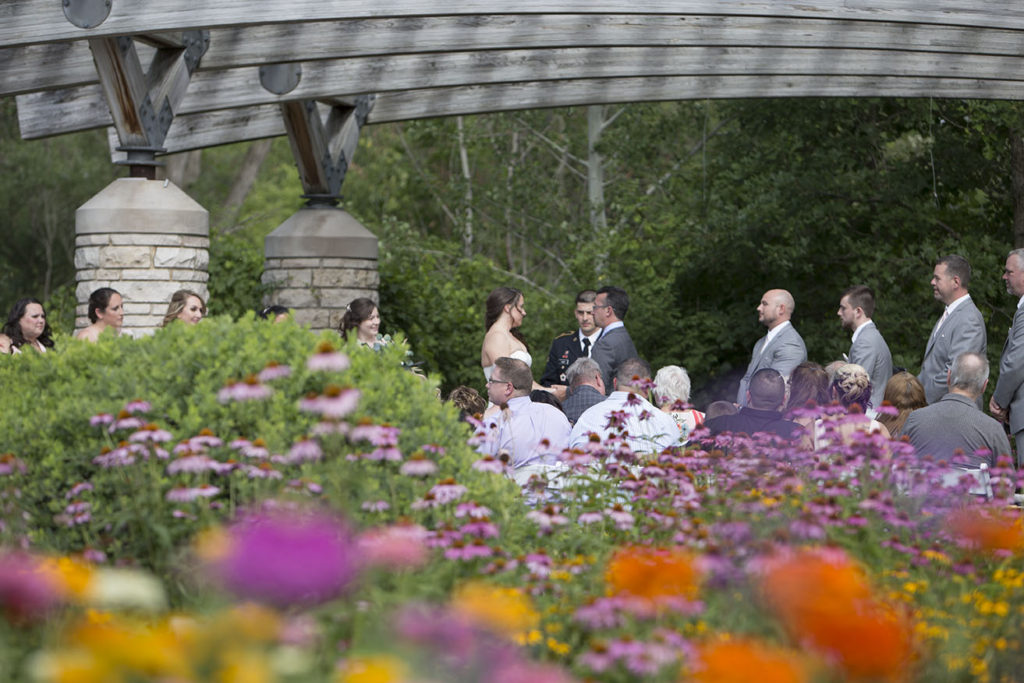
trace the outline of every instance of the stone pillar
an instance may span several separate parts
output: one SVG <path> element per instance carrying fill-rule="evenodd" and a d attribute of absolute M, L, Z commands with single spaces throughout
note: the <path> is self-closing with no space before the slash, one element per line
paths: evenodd
<path fill-rule="evenodd" d="M 376 237 L 346 211 L 337 207 L 320 205 L 302 208 L 265 238 L 265 269 L 261 281 L 272 288 L 264 302 L 289 307 L 296 321 L 310 326 L 313 330 L 337 329 L 348 302 L 359 297 L 369 297 L 377 302 L 378 272 L 378 242 Z"/>
<path fill-rule="evenodd" d="M 118 178 L 76 211 L 76 249 L 75 258 L 77 289 L 76 330 L 88 326 L 87 303 L 90 292 L 100 287 L 112 287 L 122 294 L 125 309 L 124 331 L 135 336 L 153 332 L 162 320 L 172 293 L 179 289 L 192 289 L 207 300 L 209 229 L 209 213 L 173 183 L 139 178 Z"/>

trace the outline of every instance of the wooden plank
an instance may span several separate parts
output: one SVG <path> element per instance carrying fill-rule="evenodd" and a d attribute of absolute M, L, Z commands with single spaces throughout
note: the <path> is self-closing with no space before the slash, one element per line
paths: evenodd
<path fill-rule="evenodd" d="M 960 79 L 924 79 L 895 77 L 750 76 L 601 79 L 473 86 L 392 93 L 379 95 L 368 119 L 368 125 L 424 118 L 540 108 L 673 100 L 801 97 L 920 97 L 1012 100 L 1024 100 L 1024 92 L 1017 81 L 980 81 Z M 253 107 L 180 116 L 175 118 L 165 142 L 169 153 L 284 135 L 284 126 L 278 105 L 262 105 Z M 112 153 L 112 159 L 124 158 L 122 154 Z"/>
<path fill-rule="evenodd" d="M 176 113 L 191 113 L 305 99 L 342 98 L 363 93 L 507 82 L 597 78 L 752 75 L 893 76 L 930 79 L 940 77 L 972 79 L 1020 80 L 1024 90 L 1024 57 L 961 55 L 870 50 L 759 48 L 667 48 L 629 47 L 621 48 L 578 48 L 547 50 L 489 51 L 374 57 L 304 63 L 301 81 L 295 89 L 280 97 L 261 87 L 256 66 L 195 74 Z M 92 85 L 70 90 L 24 95 L 17 98 L 22 137 L 34 138 L 108 125 L 111 119 L 89 100 L 98 96 Z"/>
<path fill-rule="evenodd" d="M 0 4 L 0 47 L 154 32 L 341 19 L 460 15 L 521 14 L 706 14 L 904 22 L 1017 29 L 1024 29 L 1024 4 L 1016 0 L 629 0 L 390 0 L 367 2 L 363 0 L 219 0 L 215 2 L 196 2 L 192 0 L 115 0 L 107 19 L 93 29 L 79 29 L 65 19 L 60 3 L 53 0 L 6 0 Z"/>
<path fill-rule="evenodd" d="M 148 92 L 145 75 L 143 71 L 133 42 L 110 38 L 97 38 L 89 41 L 96 68 L 101 77 L 100 88 L 122 145 L 142 147 L 151 146 L 155 144 L 150 138 L 153 126 L 147 119 L 143 108 Z M 155 122 L 155 112 L 150 111 L 149 115 Z"/>
<path fill-rule="evenodd" d="M 282 24 L 216 30 L 211 32 L 210 47 L 199 65 L 202 71 L 278 62 L 325 60 L 376 55 L 451 51 L 453 46 L 462 51 L 494 49 L 527 49 L 565 47 L 630 46 L 685 47 L 689 46 L 858 48 L 1014 56 L 1024 54 L 1024 31 L 879 22 L 732 16 L 588 15 L 496 15 L 399 18 Z M 84 41 L 0 49 L 0 96 L 75 86 L 98 82 L 91 55 Z M 139 37 L 139 41 L 172 40 L 165 33 Z"/>

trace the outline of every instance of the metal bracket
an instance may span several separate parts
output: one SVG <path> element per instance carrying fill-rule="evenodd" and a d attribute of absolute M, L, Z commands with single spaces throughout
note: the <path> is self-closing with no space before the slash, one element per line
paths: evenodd
<path fill-rule="evenodd" d="M 259 72 L 261 85 L 269 92 L 279 95 L 283 95 L 295 89 L 301 80 L 302 71 L 300 62 L 293 63 L 280 63 L 260 66 Z"/>
<path fill-rule="evenodd" d="M 63 12 L 68 21 L 79 28 L 90 29 L 102 24 L 108 18 L 112 5 L 112 0 L 62 0 Z"/>

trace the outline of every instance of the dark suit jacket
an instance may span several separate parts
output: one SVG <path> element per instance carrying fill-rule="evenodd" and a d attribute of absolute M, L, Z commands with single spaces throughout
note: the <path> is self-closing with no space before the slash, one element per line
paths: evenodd
<path fill-rule="evenodd" d="M 956 307 L 943 323 L 939 330 L 930 336 L 918 378 L 924 387 L 926 399 L 929 404 L 937 402 L 948 392 L 947 373 L 954 359 L 962 353 L 970 351 L 985 355 L 987 343 L 985 325 L 982 315 L 972 300 L 968 299 Z"/>
<path fill-rule="evenodd" d="M 704 426 L 709 429 L 711 437 L 724 432 L 753 434 L 759 432 L 772 433 L 787 439 L 794 439 L 798 437 L 803 429 L 799 424 L 782 418 L 781 412 L 767 410 L 755 409 L 744 405 L 737 414 L 723 415 L 705 421 Z"/>
<path fill-rule="evenodd" d="M 606 397 L 598 390 L 588 385 L 581 385 L 572 390 L 570 394 L 562 405 L 563 410 L 570 423 L 574 424 L 579 419 L 580 415 L 592 406 L 604 401 Z"/>
<path fill-rule="evenodd" d="M 581 348 L 580 330 L 575 331 L 559 335 L 552 343 L 544 372 L 540 380 L 540 384 L 547 387 L 557 384 L 566 385 L 565 372 L 570 365 L 584 355 Z"/>
<path fill-rule="evenodd" d="M 600 365 L 606 389 L 606 393 L 610 394 L 613 390 L 612 378 L 621 363 L 629 359 L 638 357 L 637 351 L 625 327 L 618 327 L 608 332 L 603 334 L 594 345 L 591 350 L 591 359 L 595 361 Z"/>
<path fill-rule="evenodd" d="M 999 375 L 993 397 L 1000 407 L 1009 409 L 1009 422 L 1011 432 L 1016 433 L 1024 429 L 1024 305 L 1016 310 L 1003 350 L 999 367 Z M 1019 451 L 1024 444 L 1017 443 Z M 1022 457 L 1018 452 L 1018 458 Z"/>

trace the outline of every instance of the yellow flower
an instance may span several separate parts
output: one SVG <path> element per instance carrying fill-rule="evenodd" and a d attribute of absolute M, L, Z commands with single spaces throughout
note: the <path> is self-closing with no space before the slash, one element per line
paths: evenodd
<path fill-rule="evenodd" d="M 265 657 L 261 653 L 250 650 L 229 650 L 223 654 L 223 665 L 217 676 L 218 683 L 270 683 L 276 679 Z"/>
<path fill-rule="evenodd" d="M 452 599 L 453 609 L 479 625 L 511 638 L 538 626 L 539 616 L 526 596 L 516 589 L 498 587 L 474 580 L 463 585 L 456 590 Z"/>
<path fill-rule="evenodd" d="M 553 638 L 549 637 L 546 643 L 548 648 L 557 655 L 565 655 L 569 653 L 571 647 L 566 643 L 562 643 Z"/>
<path fill-rule="evenodd" d="M 350 658 L 344 662 L 338 672 L 336 683 L 402 683 L 407 680 L 408 669 L 404 661 L 389 655 L 380 654 L 355 657 Z"/>
<path fill-rule="evenodd" d="M 86 594 L 93 579 L 93 569 L 86 563 L 67 557 L 46 558 L 40 563 L 41 571 L 53 579 L 67 595 L 77 599 L 83 598 Z"/>

